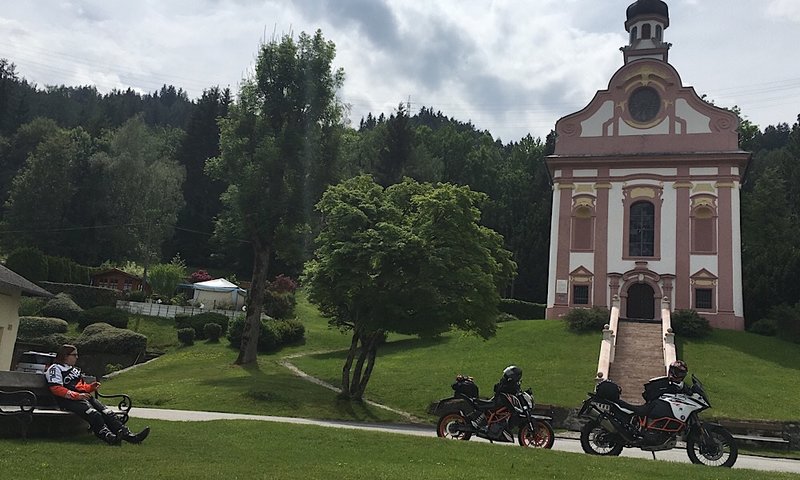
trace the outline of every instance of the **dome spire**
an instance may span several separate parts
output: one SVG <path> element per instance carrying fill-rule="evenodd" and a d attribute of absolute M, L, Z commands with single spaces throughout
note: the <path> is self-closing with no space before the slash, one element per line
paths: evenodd
<path fill-rule="evenodd" d="M 627 7 L 626 14 L 625 30 L 629 33 L 629 44 L 621 48 L 624 56 L 625 64 L 640 58 L 653 58 L 668 62 L 668 51 L 671 45 L 663 40 L 664 32 L 669 26 L 669 13 L 667 4 L 661 0 L 638 0 Z"/>

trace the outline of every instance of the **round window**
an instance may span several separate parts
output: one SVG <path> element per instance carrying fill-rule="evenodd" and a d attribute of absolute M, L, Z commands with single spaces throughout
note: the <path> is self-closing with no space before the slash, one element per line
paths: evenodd
<path fill-rule="evenodd" d="M 629 97 L 628 106 L 628 110 L 633 120 L 640 123 L 648 122 L 654 119 L 658 114 L 660 110 L 661 104 L 660 96 L 656 90 L 650 87 L 640 87 L 633 91 Z"/>

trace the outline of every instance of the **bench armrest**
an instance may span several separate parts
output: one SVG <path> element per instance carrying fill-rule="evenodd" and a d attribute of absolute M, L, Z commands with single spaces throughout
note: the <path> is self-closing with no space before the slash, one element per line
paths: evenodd
<path fill-rule="evenodd" d="M 95 391 L 95 397 L 101 399 L 119 399 L 113 401 L 117 402 L 117 408 L 119 411 L 120 420 L 121 420 L 123 424 L 127 422 L 129 417 L 128 413 L 132 407 L 132 402 L 129 396 L 125 394 L 103 394 L 98 391 Z"/>
<path fill-rule="evenodd" d="M 0 414 L 6 415 L 25 414 L 31 414 L 36 406 L 37 398 L 33 392 L 26 390 L 20 390 L 16 391 L 0 391 Z M 7 407 L 13 407 L 13 409 L 7 409 Z"/>

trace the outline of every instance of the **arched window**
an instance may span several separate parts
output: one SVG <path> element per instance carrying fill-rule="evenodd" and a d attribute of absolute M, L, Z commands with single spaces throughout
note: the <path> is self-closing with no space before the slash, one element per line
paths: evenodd
<path fill-rule="evenodd" d="M 629 43 L 632 44 L 636 41 L 638 32 L 638 28 L 636 27 L 632 27 L 632 28 L 630 31 L 630 39 Z"/>
<path fill-rule="evenodd" d="M 655 34 L 655 36 L 656 40 L 660 41 L 662 40 L 663 32 L 662 28 L 660 25 L 656 25 Z"/>
<path fill-rule="evenodd" d="M 629 224 L 629 256 L 634 257 L 653 257 L 655 251 L 654 247 L 655 243 L 655 209 L 653 204 L 647 201 L 637 201 L 631 205 L 630 209 Z"/>
<path fill-rule="evenodd" d="M 651 37 L 651 25 L 649 24 L 643 24 L 642 27 L 642 39 L 650 39 Z"/>

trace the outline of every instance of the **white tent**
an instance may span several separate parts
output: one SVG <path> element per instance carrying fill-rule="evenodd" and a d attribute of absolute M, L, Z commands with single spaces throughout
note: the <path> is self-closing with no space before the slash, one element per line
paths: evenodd
<path fill-rule="evenodd" d="M 219 278 L 202 282 L 194 283 L 192 286 L 194 290 L 193 301 L 196 303 L 202 303 L 204 308 L 219 308 L 219 305 L 232 305 L 235 310 L 240 310 L 244 304 L 246 291 L 223 278 Z"/>

